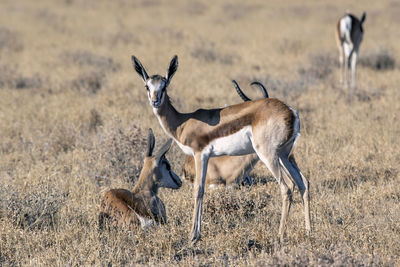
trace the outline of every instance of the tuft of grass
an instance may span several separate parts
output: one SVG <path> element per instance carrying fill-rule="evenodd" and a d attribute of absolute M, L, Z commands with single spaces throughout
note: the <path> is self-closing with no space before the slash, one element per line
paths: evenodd
<path fill-rule="evenodd" d="M 230 65 L 234 64 L 240 59 L 238 56 L 227 53 L 223 53 L 219 52 L 213 43 L 209 43 L 211 44 L 199 46 L 193 49 L 191 53 L 192 57 L 204 63 L 213 63 L 218 62 L 224 65 Z"/>
<path fill-rule="evenodd" d="M 292 54 L 295 55 L 299 55 L 304 49 L 304 45 L 301 41 L 297 40 L 294 40 L 285 38 L 285 39 L 279 41 L 278 50 L 282 55 L 288 55 Z"/>
<path fill-rule="evenodd" d="M 89 127 L 89 131 L 92 132 L 97 132 L 99 127 L 103 126 L 103 121 L 99 112 L 95 109 L 91 109 L 90 112 Z"/>
<path fill-rule="evenodd" d="M 395 57 L 386 49 L 380 49 L 380 50 L 373 52 L 363 52 L 363 53 L 359 60 L 359 64 L 364 67 L 366 67 L 372 69 L 376 71 L 381 71 L 392 70 L 395 68 L 396 64 Z"/>
<path fill-rule="evenodd" d="M 71 88 L 80 92 L 91 94 L 95 94 L 99 92 L 101 89 L 105 87 L 107 83 L 107 79 L 106 78 L 102 72 L 92 72 L 88 73 L 80 74 L 77 78 L 73 79 L 70 83 Z"/>
<path fill-rule="evenodd" d="M 36 74 L 30 77 L 25 76 L 18 73 L 18 69 L 17 66 L 13 66 L 2 64 L 4 65 L 0 65 L 0 73 L 1 71 L 0 80 L 0 88 L 19 89 L 30 89 L 39 88 L 43 87 L 43 82 L 41 77 L 40 74 Z"/>
<path fill-rule="evenodd" d="M 79 50 L 77 51 L 67 51 L 63 52 L 60 56 L 61 62 L 68 64 L 72 64 L 80 68 L 92 67 L 100 71 L 116 72 L 121 65 L 114 63 L 112 58 L 108 58 L 104 56 L 95 54 L 91 52 L 83 50 Z"/>
<path fill-rule="evenodd" d="M 331 53 L 324 52 L 319 54 L 314 54 L 309 57 L 308 67 L 304 68 L 302 66 L 299 70 L 299 75 L 310 83 L 314 83 L 318 81 L 322 81 L 326 80 L 333 71 L 335 64 L 335 60 Z"/>
<path fill-rule="evenodd" d="M 135 125 L 127 129 L 123 127 L 116 122 L 103 131 L 97 131 L 96 140 L 97 146 L 90 149 L 90 159 L 92 171 L 91 177 L 96 184 L 110 184 L 110 181 L 121 179 L 129 184 L 134 184 L 139 176 L 142 165 L 147 144 L 146 130 L 141 129 Z M 98 155 L 101 155 L 101 161 L 98 156 Z"/>
<path fill-rule="evenodd" d="M 4 215 L 11 219 L 11 223 L 16 227 L 33 231 L 46 229 L 49 230 L 55 230 L 58 224 L 58 212 L 65 204 L 68 197 L 68 193 L 63 193 L 47 184 L 39 184 L 32 188 L 26 195 L 9 186 L 3 189 L 1 203 L 2 208 Z"/>
<path fill-rule="evenodd" d="M 16 52 L 20 52 L 22 51 L 24 47 L 20 38 L 18 34 L 6 28 L 2 27 L 0 27 L 0 53 L 5 52 L 11 52 L 9 51 Z"/>

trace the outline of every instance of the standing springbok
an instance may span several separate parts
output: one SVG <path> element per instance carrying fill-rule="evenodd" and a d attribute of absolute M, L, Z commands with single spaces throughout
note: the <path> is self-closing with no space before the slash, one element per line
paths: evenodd
<path fill-rule="evenodd" d="M 206 184 L 210 188 L 220 185 L 229 185 L 242 183 L 245 184 L 251 184 L 251 179 L 249 174 L 257 163 L 258 163 L 259 159 L 256 153 L 239 156 L 227 156 L 213 157 L 209 159 L 206 178 Z M 186 155 L 183 169 L 184 179 L 185 179 L 193 183 L 196 177 L 195 164 L 193 156 Z M 251 99 L 245 95 L 235 80 L 232 81 L 236 90 L 236 91 L 243 101 L 251 101 Z M 268 98 L 268 93 L 264 85 L 256 81 L 251 83 L 251 85 L 257 85 L 263 94 L 264 98 Z"/>
<path fill-rule="evenodd" d="M 140 224 L 142 229 L 155 223 L 165 223 L 167 220 L 165 207 L 163 201 L 157 196 L 159 187 L 175 189 L 180 188 L 182 184 L 181 180 L 172 170 L 168 161 L 165 156 L 171 146 L 172 138 L 166 142 L 155 156 L 152 156 L 155 144 L 155 139 L 152 130 L 149 128 L 148 143 L 148 147 L 142 170 L 138 180 L 132 192 L 125 189 L 111 189 L 105 194 L 101 202 L 99 218 L 99 228 L 103 229 L 105 220 L 109 220 L 110 224 L 117 226 L 124 226 L 128 227 Z"/>
<path fill-rule="evenodd" d="M 356 85 L 356 66 L 359 48 L 362 41 L 363 35 L 363 24 L 367 15 L 364 11 L 360 20 L 353 15 L 348 13 L 341 17 L 337 23 L 336 28 L 336 40 L 339 52 L 340 72 L 340 82 L 342 85 L 345 77 L 345 85 L 348 89 L 349 85 L 350 73 L 351 68 L 351 89 L 354 89 Z"/>
<path fill-rule="evenodd" d="M 194 245 L 201 237 L 202 202 L 205 189 L 205 182 L 209 158 L 224 155 L 243 155 L 255 152 L 275 177 L 280 186 L 282 198 L 282 211 L 279 230 L 280 239 L 282 242 L 288 214 L 292 200 L 292 183 L 291 177 L 297 185 L 302 196 L 304 206 L 306 230 L 310 233 L 311 229 L 309 205 L 309 182 L 301 173 L 292 154 L 293 147 L 300 133 L 300 121 L 296 111 L 277 99 L 272 98 L 250 101 L 223 108 L 206 110 L 200 109 L 192 113 L 180 113 L 171 104 L 167 91 L 168 86 L 178 67 L 178 59 L 175 55 L 170 63 L 165 76 L 155 75 L 149 77 L 145 69 L 137 58 L 132 55 L 132 61 L 134 68 L 144 82 L 150 104 L 154 113 L 165 132 L 174 139 L 185 154 L 195 156 L 196 178 L 194 188 L 194 196 L 195 200 L 192 221 L 191 240 Z"/>

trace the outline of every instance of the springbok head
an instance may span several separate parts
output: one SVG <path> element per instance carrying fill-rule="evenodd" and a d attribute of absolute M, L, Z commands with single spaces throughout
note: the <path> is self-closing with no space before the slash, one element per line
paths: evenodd
<path fill-rule="evenodd" d="M 143 168 L 142 172 L 146 171 L 152 176 L 152 180 L 157 189 L 160 187 L 175 189 L 181 188 L 182 182 L 178 175 L 173 172 L 170 164 L 165 155 L 169 150 L 173 139 L 169 139 L 160 149 L 154 156 L 153 152 L 155 145 L 155 139 L 151 128 L 150 127 L 148 138 L 148 146 Z"/>
<path fill-rule="evenodd" d="M 158 75 L 154 75 L 150 77 L 141 63 L 135 56 L 132 56 L 132 60 L 133 66 L 135 70 L 139 75 L 142 79 L 144 83 L 148 94 L 148 98 L 151 106 L 156 109 L 160 108 L 166 97 L 166 90 L 170 82 L 178 67 L 178 57 L 175 55 L 172 59 L 167 70 L 165 77 Z"/>

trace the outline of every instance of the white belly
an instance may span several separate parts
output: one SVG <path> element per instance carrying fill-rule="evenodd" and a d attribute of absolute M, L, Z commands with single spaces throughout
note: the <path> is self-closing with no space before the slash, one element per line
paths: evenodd
<path fill-rule="evenodd" d="M 211 156 L 234 155 L 244 155 L 254 153 L 254 151 L 251 139 L 252 139 L 252 133 L 251 126 L 246 126 L 241 130 L 231 135 L 219 138 L 214 140 L 208 145 L 206 150 L 208 150 Z"/>

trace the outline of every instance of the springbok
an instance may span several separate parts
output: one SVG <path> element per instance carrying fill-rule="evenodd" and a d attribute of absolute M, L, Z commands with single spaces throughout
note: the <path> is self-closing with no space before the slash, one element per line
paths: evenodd
<path fill-rule="evenodd" d="M 248 155 L 238 156 L 224 156 L 209 158 L 206 179 L 206 184 L 210 188 L 220 185 L 229 185 L 242 183 L 245 184 L 251 184 L 251 179 L 249 174 L 252 170 L 259 160 L 257 154 L 253 153 Z M 183 170 L 184 179 L 185 179 L 193 183 L 196 177 L 194 157 L 187 155 L 185 159 Z M 244 101 L 252 101 L 243 92 L 235 80 L 232 80 L 233 83 L 238 94 L 242 99 Z M 268 98 L 268 94 L 266 88 L 259 82 L 256 81 L 251 83 L 251 85 L 257 85 L 263 94 L 264 98 Z"/>
<path fill-rule="evenodd" d="M 209 158 L 224 155 L 243 155 L 255 153 L 271 172 L 280 186 L 282 198 L 282 211 L 279 229 L 280 240 L 283 241 L 284 231 L 292 199 L 293 180 L 296 184 L 302 196 L 304 206 L 306 230 L 310 233 L 311 229 L 309 205 L 309 182 L 301 173 L 291 152 L 300 133 L 300 122 L 297 111 L 277 99 L 271 98 L 249 101 L 227 107 L 207 110 L 201 109 L 191 113 L 179 113 L 171 103 L 167 92 L 167 88 L 178 67 L 178 59 L 175 55 L 170 63 L 165 76 L 157 75 L 149 76 L 141 63 L 136 57 L 132 56 L 132 61 L 134 68 L 144 82 L 150 104 L 156 117 L 167 135 L 172 137 L 185 154 L 194 156 L 196 171 L 196 176 L 194 188 L 194 208 L 192 220 L 192 228 L 190 237 L 193 244 L 197 242 L 201 237 L 202 206 L 208 162 Z"/>
<path fill-rule="evenodd" d="M 109 221 L 111 225 L 122 227 L 129 227 L 140 224 L 142 228 L 155 224 L 153 222 L 164 224 L 167 220 L 165 207 L 163 201 L 157 196 L 159 187 L 175 189 L 180 188 L 182 184 L 181 180 L 172 170 L 170 164 L 165 156 L 171 146 L 172 140 L 171 138 L 164 144 L 156 155 L 152 156 L 155 144 L 155 139 L 152 130 L 149 128 L 148 143 L 148 147 L 142 170 L 138 180 L 132 192 L 125 189 L 112 189 L 105 193 L 100 205 L 99 224 L 99 228 L 103 229 L 105 220 Z"/>
<path fill-rule="evenodd" d="M 336 27 L 336 38 L 337 46 L 339 51 L 340 73 L 340 83 L 343 84 L 345 76 L 345 85 L 348 89 L 349 85 L 350 73 L 351 68 L 351 88 L 354 89 L 356 85 L 356 66 L 359 48 L 362 41 L 363 35 L 363 23 L 365 22 L 366 14 L 364 11 L 360 20 L 351 14 L 347 13 L 342 17 L 338 21 Z"/>

